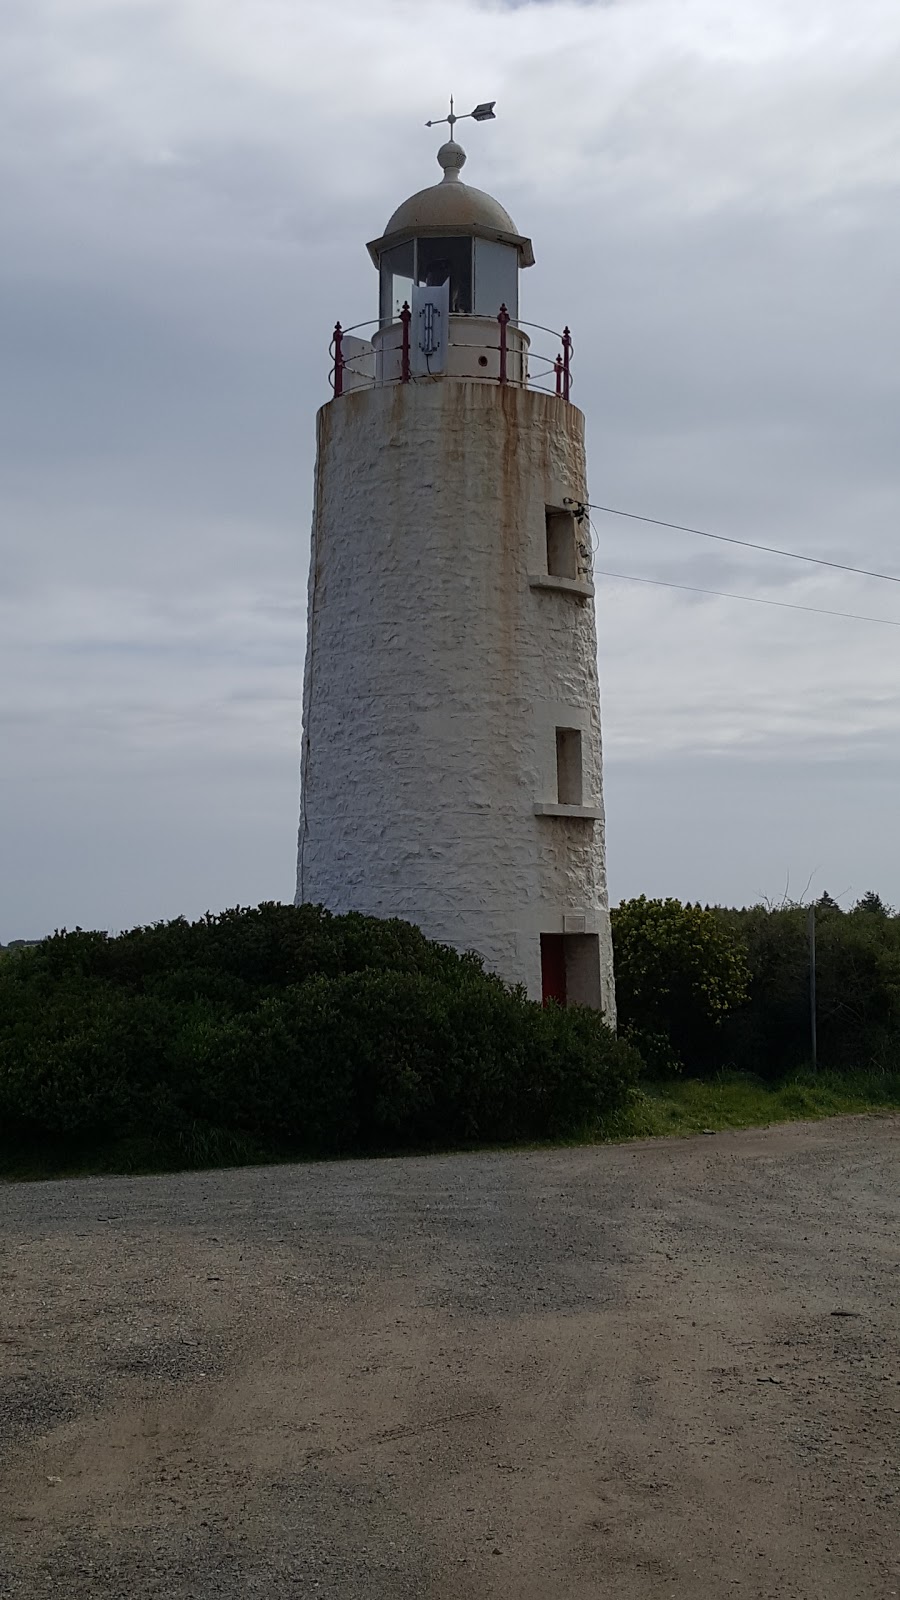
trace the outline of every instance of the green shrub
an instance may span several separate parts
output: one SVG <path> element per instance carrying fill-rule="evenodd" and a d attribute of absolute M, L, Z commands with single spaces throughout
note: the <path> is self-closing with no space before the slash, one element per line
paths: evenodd
<path fill-rule="evenodd" d="M 619 1019 L 624 1034 L 638 1046 L 651 1077 L 667 1077 L 680 1068 L 695 1076 L 732 1068 L 775 1081 L 809 1064 L 811 1051 L 808 907 L 699 908 L 674 901 L 648 901 L 642 897 L 619 906 L 612 915 Z M 816 904 L 817 1037 L 819 1068 L 838 1072 L 895 1070 L 900 1062 L 900 920 L 872 891 L 846 914 L 827 893 Z"/>
<path fill-rule="evenodd" d="M 616 991 L 619 1023 L 641 1051 L 651 1058 L 656 1072 L 686 1067 L 694 1074 L 716 1070 L 720 1061 L 722 1024 L 728 1013 L 743 1002 L 747 992 L 748 972 L 743 940 L 713 911 L 673 899 L 651 900 L 643 896 L 621 903 L 612 913 Z"/>
<path fill-rule="evenodd" d="M 141 997 L 124 996 L 105 983 L 79 983 L 68 976 L 52 994 L 18 993 L 6 972 L 0 981 L 0 1127 L 59 1135 L 111 1132 L 141 1123 L 149 1107 L 141 1103 L 141 1088 L 162 1058 L 172 1021 L 159 1007 Z"/>
<path fill-rule="evenodd" d="M 848 914 L 820 901 L 816 911 L 817 1058 L 823 1070 L 847 1071 L 896 1067 L 900 1059 L 900 920 L 870 906 L 874 895 Z M 772 910 L 762 907 L 718 913 L 744 942 L 750 978 L 747 1002 L 726 1021 L 724 1046 L 733 1063 L 775 1079 L 808 1063 L 811 1054 L 809 992 L 810 974 L 807 908 L 789 906 Z"/>
<path fill-rule="evenodd" d="M 182 919 L 114 937 L 80 931 L 60 934 L 5 961 L 0 972 L 0 1143 L 18 1137 L 81 1140 L 147 1139 L 189 1151 L 240 1149 L 321 1154 L 560 1136 L 593 1124 L 623 1103 L 636 1076 L 636 1057 L 592 1011 L 538 1006 L 485 971 L 479 959 L 430 942 L 412 925 L 357 916 L 335 917 L 319 908 L 266 905 L 189 923 Z"/>

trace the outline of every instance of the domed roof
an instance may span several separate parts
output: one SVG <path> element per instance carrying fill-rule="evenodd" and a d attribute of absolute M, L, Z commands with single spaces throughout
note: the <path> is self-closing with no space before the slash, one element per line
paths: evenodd
<path fill-rule="evenodd" d="M 451 139 L 438 151 L 437 158 L 445 173 L 441 181 L 416 193 L 402 203 L 390 217 L 383 236 L 367 245 L 376 267 L 382 252 L 396 244 L 415 236 L 470 235 L 488 238 L 515 245 L 519 251 L 521 267 L 532 265 L 534 260 L 531 241 L 518 234 L 514 223 L 506 209 L 489 194 L 461 182 L 459 172 L 466 159 L 464 150 Z"/>
<path fill-rule="evenodd" d="M 517 236 L 515 225 L 505 208 L 491 196 L 460 181 L 451 182 L 443 181 L 420 191 L 406 200 L 394 211 L 385 228 L 386 237 L 398 232 L 415 233 L 424 227 L 448 227 L 465 228 L 480 226 L 492 231 Z"/>

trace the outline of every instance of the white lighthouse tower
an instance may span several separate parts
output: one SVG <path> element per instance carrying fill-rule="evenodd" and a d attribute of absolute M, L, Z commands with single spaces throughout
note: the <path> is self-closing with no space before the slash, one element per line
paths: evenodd
<path fill-rule="evenodd" d="M 568 329 L 541 359 L 519 313 L 519 272 L 533 264 L 533 248 L 498 201 L 460 181 L 466 154 L 455 140 L 451 105 L 450 140 L 437 152 L 443 178 L 402 203 L 368 250 L 380 279 L 379 313 L 365 337 L 335 329 L 333 396 L 319 411 L 305 671 L 297 902 L 410 920 L 432 938 L 480 953 L 490 969 L 540 997 L 598 1007 L 614 1022 L 613 970 L 606 881 L 599 694 L 590 544 L 582 511 L 587 498 L 583 415 L 572 403 Z"/>

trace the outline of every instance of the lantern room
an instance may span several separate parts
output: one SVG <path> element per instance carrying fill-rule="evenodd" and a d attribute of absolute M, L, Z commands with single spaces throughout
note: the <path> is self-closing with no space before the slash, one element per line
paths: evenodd
<path fill-rule="evenodd" d="M 569 400 L 571 341 L 567 327 L 559 337 L 559 351 L 532 350 L 528 326 L 519 315 L 519 271 L 535 264 L 531 240 L 520 234 L 508 212 L 496 199 L 460 179 L 467 154 L 452 135 L 436 153 L 442 180 L 410 196 L 393 212 L 382 235 L 366 246 L 379 275 L 378 316 L 334 329 L 332 380 L 335 396 L 371 386 L 445 378 L 543 388 Z M 493 113 L 488 105 L 470 114 L 478 119 Z M 451 129 L 458 119 L 451 110 Z"/>
<path fill-rule="evenodd" d="M 461 146 L 451 139 L 438 150 L 437 159 L 443 171 L 442 181 L 411 196 L 392 214 L 383 236 L 367 245 L 380 277 L 379 317 L 381 328 L 398 320 L 404 303 L 412 303 L 414 288 L 436 288 L 447 285 L 449 314 L 483 316 L 495 319 L 502 304 L 514 320 L 518 317 L 518 270 L 535 262 L 530 240 L 518 234 L 509 213 L 493 197 L 462 182 L 459 174 L 467 156 Z"/>

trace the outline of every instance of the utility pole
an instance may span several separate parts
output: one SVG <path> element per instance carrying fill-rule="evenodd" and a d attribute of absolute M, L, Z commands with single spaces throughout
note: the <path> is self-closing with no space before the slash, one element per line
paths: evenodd
<path fill-rule="evenodd" d="M 808 909 L 809 976 L 810 1022 L 811 1054 L 813 1071 L 817 1071 L 816 958 L 816 910 L 814 902 Z"/>

